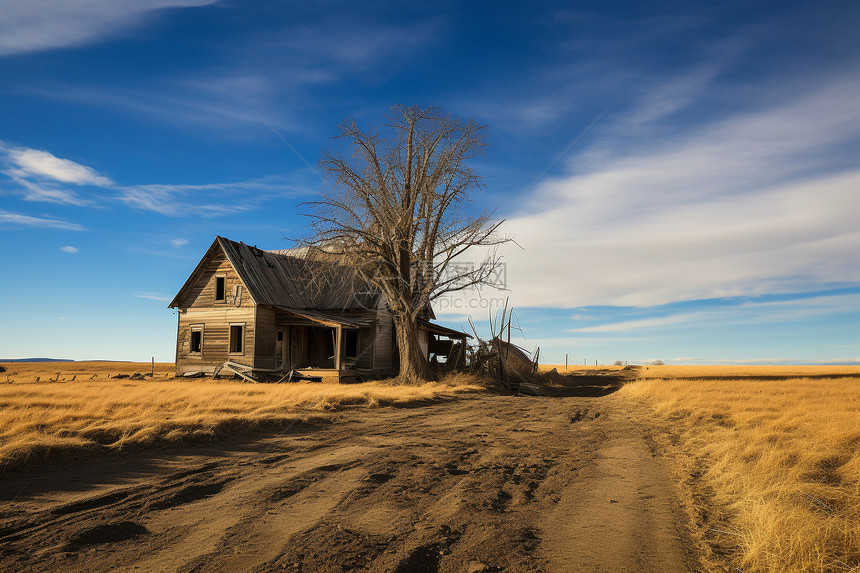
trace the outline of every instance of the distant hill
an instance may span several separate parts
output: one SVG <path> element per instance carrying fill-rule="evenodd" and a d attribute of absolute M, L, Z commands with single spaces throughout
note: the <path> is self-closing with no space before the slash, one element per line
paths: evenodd
<path fill-rule="evenodd" d="M 67 359 L 43 358 L 21 358 L 17 359 L 0 359 L 0 363 L 28 362 L 70 362 L 75 360 Z"/>

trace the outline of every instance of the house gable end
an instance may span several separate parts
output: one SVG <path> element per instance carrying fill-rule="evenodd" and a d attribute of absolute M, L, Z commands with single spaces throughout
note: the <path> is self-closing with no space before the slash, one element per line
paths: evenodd
<path fill-rule="evenodd" d="M 224 297 L 223 304 L 230 302 L 230 306 L 242 306 L 243 303 L 252 305 L 256 302 L 241 276 L 237 267 L 230 259 L 229 254 L 223 247 L 223 238 L 219 236 L 215 240 L 200 261 L 173 300 L 168 306 L 172 308 L 188 308 L 194 306 L 211 306 L 218 303 L 215 299 L 213 277 L 224 276 Z M 235 294 L 239 294 L 239 298 L 234 300 Z M 234 289 L 237 285 L 241 288 L 237 291 Z"/>

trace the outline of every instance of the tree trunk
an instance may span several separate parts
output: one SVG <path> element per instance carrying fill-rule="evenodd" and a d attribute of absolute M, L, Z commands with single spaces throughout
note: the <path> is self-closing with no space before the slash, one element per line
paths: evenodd
<path fill-rule="evenodd" d="M 416 322 L 394 316 L 394 323 L 400 363 L 399 377 L 402 381 L 413 383 L 433 379 L 433 374 L 428 361 L 421 352 L 419 341 L 419 332 Z"/>

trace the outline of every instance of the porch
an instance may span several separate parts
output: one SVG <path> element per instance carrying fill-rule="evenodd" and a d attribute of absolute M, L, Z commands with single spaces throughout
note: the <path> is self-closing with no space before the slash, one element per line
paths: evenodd
<path fill-rule="evenodd" d="M 329 382 L 352 382 L 373 377 L 375 372 L 376 342 L 375 330 L 376 318 L 356 312 L 339 314 L 312 309 L 298 309 L 286 307 L 274 307 L 275 339 L 275 371 L 283 374 L 283 381 L 303 380 Z"/>

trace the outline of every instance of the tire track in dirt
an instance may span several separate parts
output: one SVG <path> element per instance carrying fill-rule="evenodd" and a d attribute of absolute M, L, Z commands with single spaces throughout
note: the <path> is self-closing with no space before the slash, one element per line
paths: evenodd
<path fill-rule="evenodd" d="M 663 571 L 668 573 L 688 570 L 688 556 L 682 528 L 683 516 L 678 505 L 670 473 L 659 458 L 654 457 L 638 424 L 628 416 L 613 422 L 608 428 L 593 464 L 580 474 L 579 478 L 565 489 L 557 506 L 548 517 L 544 543 L 549 571 L 612 572 Z"/>
<path fill-rule="evenodd" d="M 333 414 L 329 424 L 307 431 L 260 437 L 257 443 L 231 449 L 215 446 L 167 452 L 138 452 L 123 460 L 97 460 L 86 466 L 68 466 L 55 476 L 33 470 L 8 481 L 8 491 L 22 490 L 0 517 L 0 569 L 27 572 L 107 571 L 246 572 L 291 571 L 451 572 L 528 571 L 673 571 L 687 568 L 676 503 L 661 462 L 644 446 L 643 427 L 633 405 L 612 396 L 596 398 L 547 398 L 486 396 L 406 408 L 356 409 Z"/>

